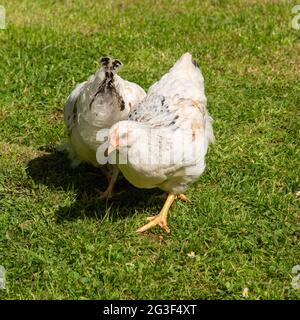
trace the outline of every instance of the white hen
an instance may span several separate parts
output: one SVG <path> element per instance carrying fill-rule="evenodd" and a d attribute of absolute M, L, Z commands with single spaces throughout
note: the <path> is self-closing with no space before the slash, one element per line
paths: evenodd
<path fill-rule="evenodd" d="M 190 183 L 194 182 L 202 173 L 205 168 L 205 157 L 209 143 L 214 141 L 212 125 L 212 119 L 209 115 L 206 108 L 206 97 L 204 91 L 204 80 L 196 62 L 192 58 L 191 54 L 185 53 L 168 72 L 150 88 L 146 97 L 129 115 L 129 120 L 119 122 L 110 128 L 108 153 L 112 157 L 116 150 L 119 157 L 119 168 L 127 180 L 138 188 L 160 188 L 168 193 L 167 199 L 162 209 L 158 215 L 147 219 L 151 221 L 136 231 L 142 232 L 156 225 L 161 226 L 165 231 L 170 232 L 167 223 L 167 216 L 169 209 L 175 198 L 188 201 L 187 197 L 183 195 Z"/>
<path fill-rule="evenodd" d="M 116 74 L 117 69 L 122 65 L 120 61 L 105 57 L 101 59 L 101 68 L 86 81 L 78 85 L 69 96 L 64 107 L 64 119 L 68 136 L 68 142 L 66 146 L 71 162 L 72 167 L 75 167 L 82 162 L 86 162 L 96 166 L 100 166 L 96 160 L 96 152 L 99 146 L 107 142 L 103 140 L 97 141 L 96 136 L 97 132 L 102 129 L 109 128 L 115 123 L 121 120 L 127 119 L 131 109 L 136 107 L 139 102 L 147 95 L 141 87 L 134 83 L 124 80 Z M 109 185 L 105 192 L 102 193 L 101 198 L 109 198 L 118 175 L 119 169 L 113 165 L 112 175 L 109 179 Z"/>

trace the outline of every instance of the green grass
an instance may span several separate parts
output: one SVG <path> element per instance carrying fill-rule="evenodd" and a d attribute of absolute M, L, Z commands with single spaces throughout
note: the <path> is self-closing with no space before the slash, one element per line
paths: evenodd
<path fill-rule="evenodd" d="M 295 194 L 299 191 L 300 145 L 300 32 L 291 28 L 291 9 L 296 1 L 158 1 L 154 7 L 150 1 L 104 1 L 98 5 L 93 1 L 61 1 L 5 0 L 7 29 L 0 31 L 0 155 L 0 264 L 7 269 L 7 288 L 0 291 L 0 299 L 242 299 L 243 288 L 249 287 L 249 299 L 300 299 L 300 291 L 292 288 L 292 267 L 300 263 L 300 198 Z M 157 228 L 144 235 L 136 235 L 135 229 L 146 222 L 146 216 L 158 212 L 162 205 L 158 190 L 137 190 L 121 179 L 117 189 L 126 191 L 120 199 L 107 205 L 97 200 L 95 188 L 104 189 L 105 179 L 89 166 L 82 166 L 75 170 L 69 169 L 67 156 L 54 151 L 64 138 L 62 113 L 63 103 L 75 84 L 84 80 L 96 70 L 99 56 L 111 55 L 123 61 L 124 67 L 120 73 L 126 79 L 137 82 L 146 89 L 166 72 L 181 54 L 189 50 L 198 61 L 204 74 L 209 110 L 214 119 L 216 142 L 209 150 L 206 171 L 187 192 L 193 204 L 177 203 L 172 207 L 169 222 L 172 233 L 167 235 Z M 195 251 L 195 259 L 186 255 Z"/>

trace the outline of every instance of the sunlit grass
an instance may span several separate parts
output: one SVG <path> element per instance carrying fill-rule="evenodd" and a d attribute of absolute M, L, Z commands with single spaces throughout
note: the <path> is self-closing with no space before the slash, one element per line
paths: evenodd
<path fill-rule="evenodd" d="M 8 0 L 3 3 L 6 8 L 7 29 L 0 31 L 0 123 L 0 264 L 7 269 L 7 290 L 0 290 L 1 299 L 184 299 L 242 299 L 243 288 L 249 288 L 249 299 L 300 299 L 300 291 L 292 288 L 292 267 L 300 263 L 300 198 L 295 195 L 299 191 L 300 145 L 300 68 L 299 44 L 300 32 L 290 28 L 292 3 L 282 1 L 159 1 L 155 7 L 150 1 L 106 1 L 101 4 L 91 1 L 24 1 Z M 209 149 L 206 171 L 188 191 L 192 204 L 177 203 L 172 207 L 169 222 L 172 233 L 168 236 L 158 229 L 138 237 L 135 229 L 145 223 L 146 215 L 157 213 L 163 203 L 158 190 L 136 190 L 122 179 L 117 188 L 125 191 L 119 201 L 106 204 L 99 201 L 95 189 L 105 188 L 105 178 L 93 168 L 84 165 L 72 171 L 65 155 L 56 152 L 55 148 L 65 138 L 62 114 L 63 103 L 75 84 L 84 80 L 96 70 L 99 56 L 110 55 L 123 61 L 122 77 L 138 83 L 146 89 L 163 75 L 182 53 L 190 50 L 200 65 L 205 78 L 208 108 L 215 121 L 216 144 Z M 194 258 L 187 255 L 192 251 L 196 252 Z"/>

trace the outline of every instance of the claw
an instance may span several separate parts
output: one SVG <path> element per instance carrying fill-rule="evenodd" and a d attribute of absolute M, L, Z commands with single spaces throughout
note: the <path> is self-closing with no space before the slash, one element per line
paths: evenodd
<path fill-rule="evenodd" d="M 182 201 L 187 203 L 191 203 L 191 201 L 188 197 L 183 194 L 179 194 L 175 197 L 178 199 Z"/>
<path fill-rule="evenodd" d="M 100 191 L 99 194 L 100 192 L 100 199 L 101 201 L 108 200 L 112 198 L 112 195 L 110 191 L 106 190 L 103 192 Z"/>
<path fill-rule="evenodd" d="M 175 194 L 169 194 L 162 209 L 159 214 L 155 216 L 149 217 L 147 219 L 149 222 L 145 225 L 138 229 L 137 230 L 138 233 L 141 233 L 157 225 L 158 225 L 164 230 L 168 233 L 170 233 L 170 230 L 167 224 L 167 218 L 168 212 L 175 198 Z"/>
<path fill-rule="evenodd" d="M 170 230 L 167 224 L 166 218 L 163 217 L 159 215 L 155 216 L 149 217 L 147 219 L 149 222 L 147 224 L 136 230 L 139 233 L 141 233 L 155 226 L 155 225 L 159 225 L 165 232 L 170 233 Z"/>

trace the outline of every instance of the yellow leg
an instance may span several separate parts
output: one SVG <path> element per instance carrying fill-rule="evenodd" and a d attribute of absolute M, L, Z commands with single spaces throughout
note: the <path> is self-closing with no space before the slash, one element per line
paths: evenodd
<path fill-rule="evenodd" d="M 118 177 L 119 171 L 120 170 L 116 167 L 114 167 L 113 170 L 111 178 L 109 182 L 109 184 L 107 188 L 104 192 L 100 192 L 100 200 L 106 200 L 111 198 L 112 196 L 113 189 Z"/>
<path fill-rule="evenodd" d="M 170 208 L 175 199 L 175 195 L 173 194 L 168 194 L 168 196 L 163 207 L 158 215 L 151 217 L 146 218 L 149 222 L 145 225 L 137 230 L 138 233 L 141 233 L 151 228 L 156 225 L 158 225 L 162 228 L 168 233 L 171 231 L 167 225 L 167 216 Z"/>
<path fill-rule="evenodd" d="M 187 203 L 191 203 L 191 201 L 188 197 L 183 194 L 179 194 L 175 197 L 178 199 L 182 201 Z"/>

